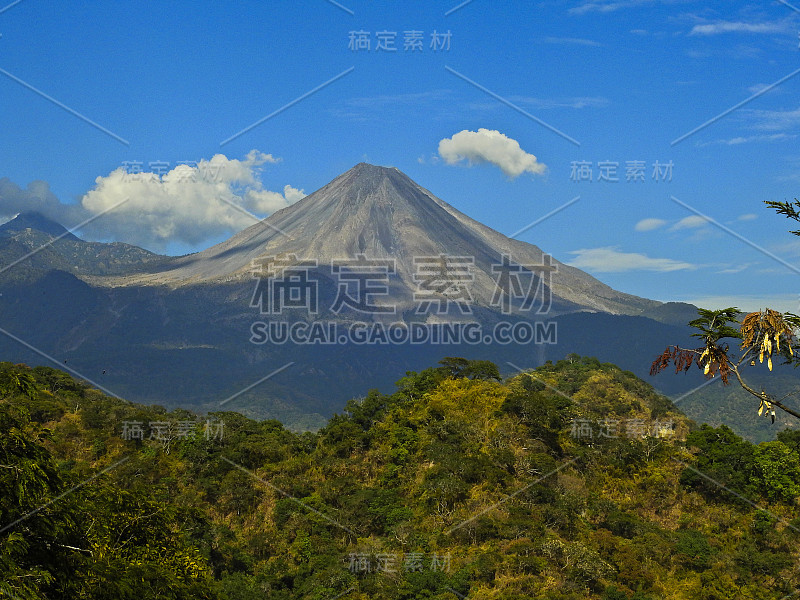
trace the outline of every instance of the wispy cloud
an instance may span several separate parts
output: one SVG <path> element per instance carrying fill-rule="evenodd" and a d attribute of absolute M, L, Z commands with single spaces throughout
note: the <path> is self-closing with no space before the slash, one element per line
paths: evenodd
<path fill-rule="evenodd" d="M 509 96 L 508 99 L 512 102 L 527 109 L 545 110 L 563 108 L 579 109 L 592 108 L 603 108 L 610 105 L 610 99 L 598 96 L 581 96 L 549 98 L 541 98 L 525 96 Z M 498 107 L 496 103 L 481 102 L 479 103 L 471 103 L 469 107 L 471 111 L 488 110 L 492 110 Z"/>
<path fill-rule="evenodd" d="M 770 250 L 774 251 L 775 253 L 787 255 L 793 257 L 800 257 L 800 239 L 789 239 L 791 240 L 778 244 L 770 245 Z"/>
<path fill-rule="evenodd" d="M 739 136 L 731 138 L 715 140 L 710 142 L 706 142 L 699 145 L 702 147 L 713 145 L 722 145 L 735 146 L 749 143 L 774 142 L 797 139 L 797 134 L 778 133 L 776 134 L 744 136 Z"/>
<path fill-rule="evenodd" d="M 765 110 L 753 109 L 747 110 L 744 114 L 751 117 L 755 121 L 754 128 L 769 131 L 784 131 L 800 127 L 800 108 L 789 110 Z"/>
<path fill-rule="evenodd" d="M 667 230 L 668 232 L 689 231 L 695 231 L 695 235 L 701 235 L 695 239 L 704 239 L 713 234 L 704 227 L 710 224 L 709 220 L 697 215 L 690 215 L 674 222 Z M 646 218 L 638 221 L 634 226 L 634 230 L 638 232 L 649 232 L 664 228 L 670 221 L 658 218 Z M 728 222 L 730 224 L 752 221 L 759 217 L 755 214 L 751 213 L 743 214 Z"/>
<path fill-rule="evenodd" d="M 569 252 L 577 257 L 568 264 L 574 267 L 598 273 L 618 273 L 636 271 L 670 272 L 682 270 L 691 270 L 697 268 L 692 264 L 667 258 L 653 258 L 643 254 L 622 252 L 616 247 L 599 247 L 601 248 L 581 249 Z"/>
<path fill-rule="evenodd" d="M 576 45 L 581 46 L 598 47 L 604 45 L 597 41 L 589 39 L 568 37 L 543 37 L 543 42 L 551 44 Z"/>
<path fill-rule="evenodd" d="M 424 111 L 428 118 L 447 116 L 452 113 L 452 106 L 455 100 L 454 93 L 448 89 L 438 89 L 425 92 L 385 95 L 362 96 L 345 99 L 329 110 L 336 118 L 360 121 L 379 120 L 384 120 L 388 117 L 396 114 L 404 118 L 408 109 Z"/>
<path fill-rule="evenodd" d="M 751 263 L 742 263 L 724 268 L 719 270 L 718 273 L 723 274 L 736 274 L 741 272 L 757 264 L 759 264 L 750 262 Z"/>
<path fill-rule="evenodd" d="M 657 3 L 660 0 L 622 0 L 600 1 L 592 0 L 584 3 L 572 8 L 567 11 L 571 14 L 577 15 L 595 12 L 596 13 L 607 13 L 629 8 L 634 8 L 645 5 Z"/>
<path fill-rule="evenodd" d="M 715 22 L 695 25 L 688 35 L 695 36 L 701 35 L 704 36 L 716 35 L 728 33 L 772 34 L 785 32 L 790 30 L 790 25 L 789 21 L 769 22 L 720 21 Z"/>
<path fill-rule="evenodd" d="M 670 231 L 675 231 L 687 229 L 697 229 L 708 225 L 709 221 L 701 216 L 696 215 L 692 215 L 683 218 L 669 228 Z"/>
<path fill-rule="evenodd" d="M 747 87 L 747 92 L 750 94 L 755 94 L 769 87 L 769 84 L 765 83 L 756 83 L 758 84 L 753 84 Z"/>
<path fill-rule="evenodd" d="M 666 220 L 655 218 L 645 218 L 636 223 L 635 228 L 634 226 L 635 231 L 642 232 L 652 231 L 660 228 L 667 224 Z"/>

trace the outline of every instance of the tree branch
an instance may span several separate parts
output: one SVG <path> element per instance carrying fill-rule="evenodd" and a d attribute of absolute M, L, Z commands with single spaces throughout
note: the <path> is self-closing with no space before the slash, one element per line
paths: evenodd
<path fill-rule="evenodd" d="M 744 381 L 739 372 L 738 368 L 734 367 L 733 370 L 740 385 L 743 389 L 761 400 L 766 399 L 763 395 L 752 388 Z M 800 413 L 782 404 L 781 402 L 769 397 L 769 403 L 779 408 L 797 418 L 800 419 Z"/>

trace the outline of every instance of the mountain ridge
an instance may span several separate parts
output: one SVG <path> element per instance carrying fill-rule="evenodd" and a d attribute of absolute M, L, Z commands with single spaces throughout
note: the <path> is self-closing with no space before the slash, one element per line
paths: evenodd
<path fill-rule="evenodd" d="M 98 242 L 86 241 L 75 235 L 59 223 L 36 211 L 25 211 L 0 226 L 0 263 L 12 265 L 10 273 L 0 272 L 0 279 L 12 279 L 20 277 L 30 280 L 44 275 L 50 270 L 61 270 L 89 280 L 93 277 L 116 276 L 140 270 L 147 265 L 153 265 L 168 258 L 133 245 L 121 242 Z M 22 275 L 13 271 L 18 270 Z"/>
<path fill-rule="evenodd" d="M 164 285 L 172 287 L 251 278 L 254 263 L 268 256 L 292 256 L 315 259 L 321 268 L 336 259 L 351 258 L 361 254 L 374 259 L 396 260 L 399 303 L 406 307 L 413 306 L 414 278 L 413 257 L 454 256 L 474 259 L 474 278 L 471 288 L 477 305 L 490 306 L 496 284 L 491 268 L 507 253 L 521 265 L 542 265 L 545 253 L 535 245 L 508 237 L 466 215 L 415 182 L 397 168 L 359 163 L 313 193 L 214 246 L 200 252 L 164 261 L 163 268 L 117 278 L 98 279 L 92 283 L 103 286 Z M 585 310 L 634 315 L 659 306 L 660 302 L 620 292 L 582 271 L 553 259 L 557 270 L 552 279 L 552 291 L 559 300 L 557 313 Z"/>
<path fill-rule="evenodd" d="M 163 257 L 132 246 L 60 239 L 31 229 L 0 240 L 0 265 L 31 255 L 0 276 L 0 320 L 10 335 L 0 336 L 0 355 L 18 362 L 39 362 L 43 354 L 102 384 L 119 396 L 137 401 L 214 410 L 223 398 L 235 397 L 235 409 L 253 415 L 307 423 L 309 414 L 320 422 L 360 391 L 367 378 L 382 387 L 392 384 L 396 373 L 417 369 L 447 356 L 493 360 L 502 365 L 536 366 L 574 352 L 615 363 L 644 377 L 650 368 L 643 356 L 656 356 L 668 344 L 688 340 L 684 316 L 691 306 L 671 306 L 616 291 L 587 274 L 554 260 L 552 310 L 506 313 L 490 301 L 497 285 L 492 266 L 507 252 L 517 264 L 534 266 L 543 262 L 544 253 L 536 246 L 509 238 L 464 215 L 396 169 L 360 163 L 304 199 L 205 251 L 182 257 Z M 348 258 L 350 252 L 397 259 L 397 270 L 388 283 L 391 301 L 398 297 L 398 311 L 387 315 L 365 315 L 357 310 L 334 311 L 331 303 L 317 315 L 301 307 L 277 315 L 252 302 L 263 282 L 252 278 L 252 260 L 272 255 L 316 256 L 320 265 L 309 275 L 319 281 L 320 307 L 340 292 L 329 259 Z M 481 342 L 372 344 L 336 337 L 332 343 L 253 341 L 253 327 L 258 323 L 350 326 L 365 319 L 375 325 L 432 326 L 447 320 L 481 328 Z M 419 314 L 414 305 L 413 256 L 471 256 L 474 261 L 472 314 Z M 553 336 L 526 342 L 502 342 L 494 335 L 496 325 L 546 326 Z M 668 393 L 684 392 L 703 378 L 659 377 L 659 385 Z M 21 270 L 28 269 L 30 278 L 13 279 Z M 128 249 L 119 257 L 113 248 Z"/>

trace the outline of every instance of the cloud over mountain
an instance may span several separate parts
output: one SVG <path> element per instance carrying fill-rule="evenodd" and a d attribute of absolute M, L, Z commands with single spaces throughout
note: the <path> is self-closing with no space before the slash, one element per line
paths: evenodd
<path fill-rule="evenodd" d="M 8 221 L 21 212 L 32 211 L 38 212 L 53 220 L 71 227 L 86 218 L 81 207 L 74 205 L 62 204 L 59 199 L 51 190 L 48 182 L 39 180 L 31 182 L 24 190 L 5 176 L 0 181 L 0 221 Z"/>
<path fill-rule="evenodd" d="M 485 163 L 489 163 L 499 167 L 508 177 L 515 178 L 526 172 L 536 175 L 542 175 L 546 170 L 546 166 L 538 161 L 535 155 L 525 152 L 517 141 L 496 130 L 481 128 L 476 132 L 465 130 L 457 133 L 450 138 L 443 139 L 439 142 L 438 153 L 447 164 L 453 165 L 466 160 L 470 165 Z"/>
<path fill-rule="evenodd" d="M 165 172 L 130 172 L 121 166 L 107 175 L 96 178 L 94 187 L 82 197 L 80 204 L 64 205 L 50 190 L 47 182 L 32 182 L 25 191 L 6 179 L 0 181 L 0 215 L 9 218 L 20 212 L 34 210 L 70 227 L 97 216 L 79 231 L 82 235 L 104 240 L 122 241 L 157 251 L 164 251 L 170 244 L 193 246 L 240 231 L 263 217 L 292 204 L 306 195 L 302 190 L 285 184 L 282 193 L 265 189 L 261 181 L 262 166 L 281 160 L 253 149 L 243 160 L 231 159 L 221 154 L 190 164 L 180 164 Z"/>

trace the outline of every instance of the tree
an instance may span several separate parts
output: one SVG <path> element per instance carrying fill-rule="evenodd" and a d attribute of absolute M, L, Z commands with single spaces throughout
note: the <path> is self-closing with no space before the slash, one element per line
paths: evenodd
<path fill-rule="evenodd" d="M 38 430 L 29 420 L 25 412 L 9 404 L 0 404 L 0 597 L 8 596 L 27 599 L 42 598 L 57 585 L 56 574 L 69 578 L 68 572 L 58 571 L 64 559 L 62 550 L 64 533 L 70 520 L 58 506 L 47 506 L 57 494 L 61 484 L 54 459 L 40 441 L 50 432 Z M 43 553 L 42 547 L 50 550 Z"/>
<path fill-rule="evenodd" d="M 438 363 L 444 366 L 441 369 L 450 376 L 456 379 L 465 377 L 471 379 L 479 379 L 500 381 L 501 379 L 498 368 L 495 364 L 487 360 L 471 360 L 459 357 L 446 357 Z"/>
<path fill-rule="evenodd" d="M 763 494 L 772 502 L 781 500 L 792 503 L 800 493 L 800 461 L 796 452 L 787 447 L 781 441 L 773 441 L 760 444 L 754 448 L 755 479 L 761 485 Z"/>
<path fill-rule="evenodd" d="M 728 385 L 732 374 L 743 389 L 759 400 L 758 415 L 770 415 L 774 424 L 776 407 L 799 419 L 800 413 L 764 391 L 757 391 L 742 378 L 741 368 L 746 365 L 755 366 L 757 358 L 761 364 L 766 357 L 768 369 L 772 371 L 774 358 L 782 357 L 785 364 L 800 365 L 800 347 L 797 334 L 800 329 L 800 316 L 790 312 L 783 313 L 769 308 L 746 314 L 739 320 L 742 313 L 736 306 L 720 310 L 698 309 L 699 317 L 688 324 L 700 332 L 691 335 L 702 340 L 702 345 L 693 349 L 683 348 L 677 345 L 670 346 L 652 363 L 650 374 L 655 375 L 673 364 L 677 372 L 689 370 L 694 363 L 702 370 L 707 378 L 712 378 L 719 374 L 724 385 Z M 764 201 L 768 206 L 791 219 L 800 222 L 800 202 L 796 198 L 793 203 L 772 201 Z M 738 340 L 738 352 L 731 348 L 728 340 Z M 800 229 L 789 232 L 800 237 Z"/>
<path fill-rule="evenodd" d="M 417 398 L 433 390 L 443 381 L 449 378 L 454 379 L 466 378 L 471 379 L 501 381 L 501 377 L 497 366 L 489 360 L 472 360 L 460 357 L 446 357 L 439 361 L 440 367 L 430 367 L 418 373 L 413 371 L 407 371 L 406 376 L 395 382 L 400 396 L 409 399 Z"/>
<path fill-rule="evenodd" d="M 20 364 L 9 368 L 3 369 L 0 373 L 0 398 L 5 398 L 14 395 L 21 394 L 30 398 L 35 397 L 36 389 L 34 377 L 31 375 L 30 370 L 26 365 Z"/>

